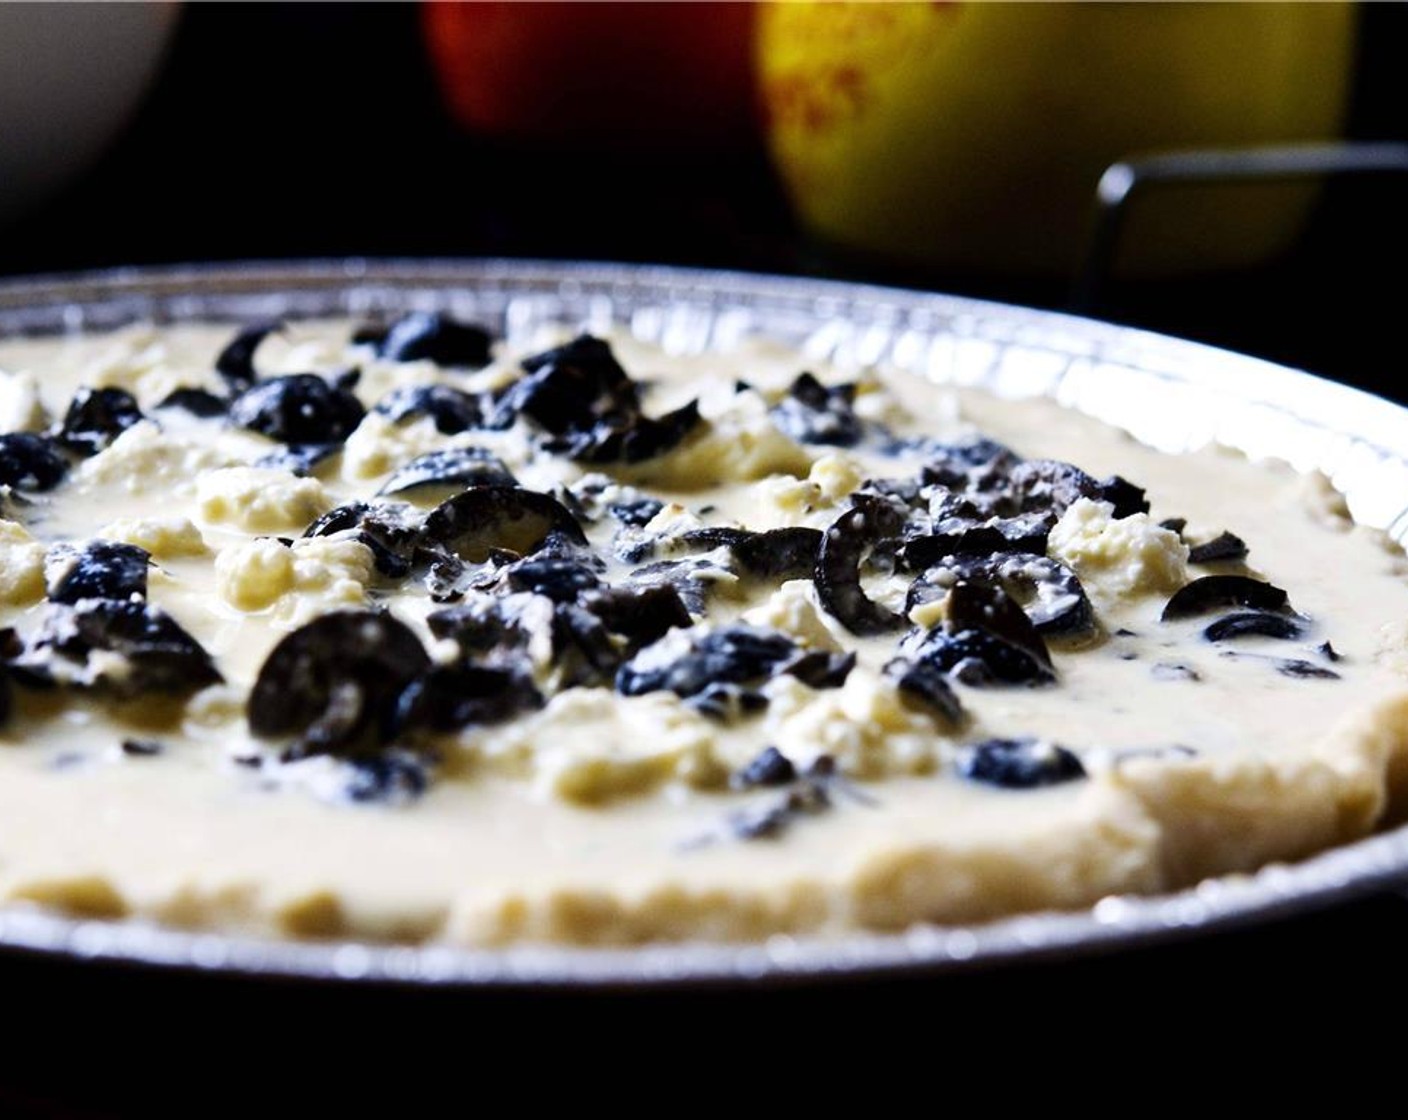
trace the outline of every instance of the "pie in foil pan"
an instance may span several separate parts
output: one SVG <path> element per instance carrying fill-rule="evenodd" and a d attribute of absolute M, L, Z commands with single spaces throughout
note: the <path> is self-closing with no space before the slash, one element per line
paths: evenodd
<path fill-rule="evenodd" d="M 656 267 L 517 261 L 347 261 L 145 269 L 7 282 L 0 286 L 0 339 L 112 330 L 131 324 L 234 323 L 312 319 L 389 320 L 411 311 L 433 311 L 487 326 L 513 348 L 525 348 L 552 330 L 629 337 L 673 355 L 707 355 L 758 339 L 792 351 L 808 362 L 848 369 L 883 366 L 938 383 L 1012 399 L 1045 398 L 1125 430 L 1147 446 L 1175 455 L 1214 444 L 1328 477 L 1356 520 L 1402 543 L 1408 531 L 1408 411 L 1370 395 L 1263 361 L 1150 333 L 1062 315 L 929 293 L 792 278 Z M 1210 878 L 1176 894 L 1112 895 L 1081 911 L 1025 914 L 972 925 L 916 926 L 904 932 L 821 937 L 775 936 L 757 943 L 655 943 L 626 948 L 517 946 L 482 950 L 451 945 L 272 939 L 172 928 L 147 922 L 69 918 L 18 904 L 0 908 L 0 946 L 76 959 L 99 958 L 223 972 L 452 985 L 540 985 L 653 984 L 938 971 L 1044 956 L 1109 949 L 1327 906 L 1340 899 L 1400 884 L 1408 877 L 1408 830 L 1380 833 L 1291 864 L 1274 863 L 1252 873 Z"/>

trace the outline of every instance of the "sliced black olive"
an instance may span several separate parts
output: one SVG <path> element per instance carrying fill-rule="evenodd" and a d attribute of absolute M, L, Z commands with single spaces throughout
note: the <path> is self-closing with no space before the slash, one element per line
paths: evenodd
<path fill-rule="evenodd" d="M 674 628 L 687 628 L 694 623 L 676 588 L 666 585 L 632 588 L 628 587 L 609 588 L 587 597 L 584 601 L 585 608 L 600 619 L 609 632 L 626 638 L 632 652 L 654 643 Z"/>
<path fill-rule="evenodd" d="M 918 481 L 911 479 L 895 479 L 870 479 L 863 482 L 856 492 L 874 495 L 891 501 L 898 504 L 912 507 L 916 509 L 927 508 L 927 497 L 928 489 Z"/>
<path fill-rule="evenodd" d="M 1187 519 L 1180 517 L 1166 518 L 1158 523 L 1160 527 L 1171 531 L 1177 534 L 1181 537 L 1187 525 Z"/>
<path fill-rule="evenodd" d="M 1074 637 L 1091 634 L 1095 629 L 1094 611 L 1077 576 L 1064 564 L 1044 556 L 1012 555 L 979 559 L 971 557 L 949 557 L 912 585 L 906 604 L 906 614 L 916 604 L 942 598 L 946 592 L 943 585 L 961 580 L 999 586 L 1025 609 L 1033 625 L 1040 634 Z"/>
<path fill-rule="evenodd" d="M 643 531 L 626 526 L 619 530 L 612 539 L 611 548 L 613 556 L 623 564 L 637 565 L 654 557 L 660 544 L 669 540 L 667 536 L 656 536 L 647 534 Z"/>
<path fill-rule="evenodd" d="M 1012 496 L 1021 512 L 1051 512 L 1059 516 L 1081 498 L 1104 499 L 1103 484 L 1073 465 L 1055 460 L 1027 460 L 1012 466 L 1009 479 Z"/>
<path fill-rule="evenodd" d="M 959 725 L 963 719 L 963 707 L 941 668 L 929 661 L 923 660 L 913 661 L 897 657 L 885 666 L 885 672 L 895 683 L 902 696 L 913 698 L 925 709 L 951 727 Z"/>
<path fill-rule="evenodd" d="M 1113 505 L 1113 518 L 1118 520 L 1140 513 L 1149 513 L 1150 507 L 1144 489 L 1139 487 L 1119 476 L 1115 475 L 1100 482 L 1097 497 Z"/>
<path fill-rule="evenodd" d="M 795 656 L 796 646 L 785 634 L 765 628 L 734 624 L 691 639 L 675 658 L 664 662 L 659 647 L 649 647 L 620 668 L 616 678 L 616 689 L 624 695 L 633 696 L 667 689 L 684 699 L 696 696 L 715 684 L 751 685 L 765 681 Z"/>
<path fill-rule="evenodd" d="M 760 804 L 730 813 L 726 819 L 726 826 L 729 833 L 737 839 L 748 840 L 775 838 L 800 819 L 820 814 L 831 808 L 832 802 L 830 789 L 835 783 L 831 773 L 819 773 L 814 772 L 795 781 L 783 791 Z"/>
<path fill-rule="evenodd" d="M 947 598 L 947 619 L 940 625 L 906 639 L 904 652 L 915 660 L 926 661 L 963 682 L 978 687 L 995 684 L 1047 684 L 1056 677 L 1044 642 L 1023 610 L 998 587 L 960 582 L 951 589 Z"/>
<path fill-rule="evenodd" d="M 119 388 L 83 388 L 77 390 L 55 435 L 59 443 L 75 454 L 86 457 L 106 449 L 118 435 L 144 418 L 133 395 Z"/>
<path fill-rule="evenodd" d="M 697 618 L 704 617 L 716 582 L 722 579 L 731 579 L 735 575 L 730 569 L 703 559 L 688 559 L 676 561 L 664 561 L 643 566 L 630 573 L 624 585 L 632 590 L 645 590 L 663 587 L 673 590 L 691 615 Z"/>
<path fill-rule="evenodd" d="M 396 723 L 400 729 L 424 728 L 438 732 L 452 732 L 470 725 L 482 725 L 500 722 L 520 712 L 541 707 L 542 697 L 526 674 L 511 668 L 456 664 L 434 667 L 414 680 L 400 695 Z"/>
<path fill-rule="evenodd" d="M 697 400 L 656 418 L 639 413 L 607 418 L 599 421 L 586 433 L 572 433 L 547 440 L 542 446 L 549 451 L 564 454 L 575 460 L 593 464 L 636 463 L 657 457 L 675 448 L 700 422 Z"/>
<path fill-rule="evenodd" d="M 54 603 L 74 604 L 83 599 L 113 599 L 146 598 L 150 553 L 132 544 L 95 539 L 81 547 L 57 545 L 48 552 L 45 563 L 49 599 Z"/>
<path fill-rule="evenodd" d="M 326 536 L 341 532 L 355 532 L 358 540 L 371 550 L 375 567 L 383 575 L 397 580 L 408 574 L 419 539 L 419 527 L 406 519 L 411 507 L 388 504 L 371 504 L 363 502 L 354 502 L 334 509 L 316 519 L 302 534 L 306 538 Z"/>
<path fill-rule="evenodd" d="M 638 389 L 604 340 L 583 334 L 565 345 L 524 359 L 521 365 L 528 375 L 508 388 L 500 399 L 498 413 L 507 413 L 507 423 L 520 412 L 529 416 L 547 431 L 555 434 L 589 430 L 601 416 L 611 412 L 638 412 L 640 407 Z"/>
<path fill-rule="evenodd" d="M 376 404 L 375 411 L 396 422 L 420 416 L 433 417 L 436 429 L 443 434 L 452 435 L 479 426 L 483 418 L 479 401 L 473 396 L 450 386 L 435 384 L 406 386 L 394 390 Z"/>
<path fill-rule="evenodd" d="M 1055 460 L 1020 461 L 1002 448 L 1002 453 L 977 466 L 941 462 L 926 467 L 922 479 L 959 492 L 963 498 L 988 515 L 1011 516 L 1022 513 L 1043 513 L 1058 518 L 1080 498 L 1111 502 L 1116 519 L 1147 511 L 1149 506 L 1142 489 L 1116 475 L 1101 482 L 1071 464 Z"/>
<path fill-rule="evenodd" d="M 390 326 L 383 322 L 371 321 L 360 324 L 353 329 L 350 340 L 353 345 L 364 345 L 379 348 L 389 332 Z"/>
<path fill-rule="evenodd" d="M 823 650 L 814 650 L 802 654 L 783 668 L 782 672 L 794 677 L 809 687 L 817 690 L 842 687 L 858 660 L 855 653 L 839 653 Z"/>
<path fill-rule="evenodd" d="M 37 492 L 50 490 L 62 482 L 69 469 L 69 460 L 63 455 L 59 444 L 51 437 L 25 432 L 0 433 L 0 485 Z"/>
<path fill-rule="evenodd" d="M 625 526 L 636 528 L 642 528 L 657 516 L 664 507 L 664 503 L 656 499 L 642 498 L 629 502 L 614 503 L 608 507 L 610 514 Z"/>
<path fill-rule="evenodd" d="M 783 833 L 796 816 L 791 804 L 790 794 L 784 794 L 780 799 L 768 801 L 761 805 L 733 811 L 726 817 L 726 827 L 732 836 L 740 840 L 754 840 L 775 838 Z"/>
<path fill-rule="evenodd" d="M 784 434 L 797 442 L 850 447 L 859 442 L 863 433 L 863 427 L 854 410 L 856 387 L 853 383 L 828 388 L 809 372 L 804 372 L 795 379 L 784 398 L 771 411 L 772 420 Z"/>
<path fill-rule="evenodd" d="M 164 752 L 164 745 L 157 740 L 125 738 L 121 741 L 120 748 L 125 755 L 136 757 L 148 757 L 160 755 Z"/>
<path fill-rule="evenodd" d="M 178 408 L 200 418 L 210 418 L 225 415 L 230 407 L 228 401 L 204 389 L 184 387 L 173 390 L 157 405 L 157 409 Z"/>
<path fill-rule="evenodd" d="M 760 532 L 726 527 L 713 527 L 686 531 L 679 539 L 686 545 L 711 549 L 725 546 L 750 574 L 766 578 L 798 578 L 811 576 L 816 568 L 823 536 L 820 530 L 803 527 L 785 527 Z"/>
<path fill-rule="evenodd" d="M 360 525 L 362 518 L 373 508 L 366 502 L 353 502 L 335 508 L 321 515 L 308 526 L 302 535 L 306 538 L 326 536 L 339 532 L 354 530 Z"/>
<path fill-rule="evenodd" d="M 993 518 L 985 522 L 963 525 L 955 520 L 940 522 L 935 533 L 917 536 L 905 541 L 898 551 L 902 568 L 911 571 L 923 571 L 950 556 L 988 556 L 997 553 L 1045 554 L 1052 522 L 1048 517 L 1027 515 L 1010 518 Z"/>
<path fill-rule="evenodd" d="M 525 375 L 498 398 L 491 424 L 504 427 L 520 414 L 526 415 L 551 435 L 543 447 L 581 461 L 594 463 L 639 462 L 673 449 L 700 421 L 696 401 L 656 419 L 643 415 L 638 389 L 604 341 L 584 334 L 566 345 L 523 360 Z"/>
<path fill-rule="evenodd" d="M 278 321 L 268 321 L 243 328 L 221 352 L 215 361 L 215 369 L 235 394 L 242 393 L 254 385 L 259 379 L 253 363 L 255 352 L 268 335 L 282 330 L 283 324 Z"/>
<path fill-rule="evenodd" d="M 730 567 L 705 558 L 688 558 L 680 560 L 652 563 L 633 570 L 624 581 L 624 587 L 639 590 L 661 587 L 672 588 L 691 615 L 701 617 L 706 613 L 708 602 L 717 582 L 736 580 L 736 573 Z"/>
<path fill-rule="evenodd" d="M 502 461 L 490 452 L 480 447 L 455 447 L 430 452 L 416 457 L 396 471 L 378 492 L 384 495 L 407 492 L 421 487 L 455 485 L 467 487 L 489 485 L 513 488 L 518 483 Z"/>
<path fill-rule="evenodd" d="M 251 386 L 233 400 L 230 410 L 230 420 L 236 425 L 265 435 L 280 442 L 294 445 L 340 443 L 361 423 L 365 410 L 357 397 L 346 389 L 337 387 L 318 375 L 303 373 L 273 378 Z"/>
<path fill-rule="evenodd" d="M 1335 650 L 1330 641 L 1327 640 L 1316 647 L 1315 651 L 1332 663 L 1342 660 L 1342 656 L 1339 652 Z"/>
<path fill-rule="evenodd" d="M 551 635 L 555 612 L 555 605 L 542 597 L 523 597 L 512 599 L 481 599 L 429 614 L 426 622 L 435 638 L 455 640 L 466 657 L 516 663 L 538 637 Z"/>
<path fill-rule="evenodd" d="M 1260 636 L 1284 640 L 1292 640 L 1302 637 L 1305 632 L 1305 625 L 1294 616 L 1264 611 L 1243 611 L 1223 616 L 1207 626 L 1201 635 L 1210 642 L 1224 641 L 1247 636 Z"/>
<path fill-rule="evenodd" d="M 340 450 L 341 445 L 336 443 L 300 444 L 285 446 L 258 459 L 254 465 L 261 468 L 282 470 L 300 476 L 306 476 L 312 473 L 317 465 L 329 458 Z"/>
<path fill-rule="evenodd" d="M 354 341 L 376 341 L 378 356 L 397 362 L 429 360 L 441 366 L 480 368 L 491 362 L 491 335 L 481 327 L 456 320 L 441 312 L 410 312 L 397 319 L 376 339 L 354 337 Z"/>
<path fill-rule="evenodd" d="M 539 554 L 526 557 L 505 567 L 504 575 L 508 588 L 514 592 L 529 592 L 546 596 L 556 602 L 574 602 L 585 593 L 601 586 L 601 579 L 590 560 L 582 556 L 543 555 Z"/>
<path fill-rule="evenodd" d="M 767 707 L 768 701 L 764 695 L 754 689 L 735 684 L 715 682 L 709 685 L 702 691 L 689 698 L 686 703 L 701 714 L 720 721 L 730 721 L 740 716 L 759 712 Z"/>
<path fill-rule="evenodd" d="M 1086 771 L 1076 755 L 1064 747 L 1030 738 L 1017 739 L 995 739 L 976 744 L 964 751 L 958 765 L 959 774 L 968 779 L 1008 789 L 1028 789 L 1053 785 L 1086 777 Z"/>
<path fill-rule="evenodd" d="M 1050 660 L 1046 645 L 1030 620 L 1015 602 L 1000 589 L 960 582 L 950 590 L 947 605 L 947 623 L 959 630 L 983 630 L 1026 652 L 1037 661 L 1049 666 Z"/>
<path fill-rule="evenodd" d="M 858 493 L 853 498 L 854 506 L 838 518 L 825 532 L 818 551 L 814 579 L 821 605 L 849 631 L 862 637 L 893 631 L 903 625 L 902 617 L 869 599 L 860 584 L 860 566 L 868 546 L 885 537 L 896 536 L 903 528 L 904 516 L 886 499 Z"/>
<path fill-rule="evenodd" d="M 1216 538 L 1190 548 L 1188 559 L 1190 563 L 1203 564 L 1227 561 L 1242 561 L 1249 555 L 1247 545 L 1242 539 L 1227 531 L 1222 531 Z"/>
<path fill-rule="evenodd" d="M 596 615 L 574 603 L 560 602 L 554 605 L 552 628 L 553 665 L 562 687 L 602 686 L 610 688 L 624 657 L 601 619 Z"/>
<path fill-rule="evenodd" d="M 963 444 L 946 444 L 922 437 L 914 449 L 923 451 L 927 460 L 920 473 L 920 481 L 926 485 L 936 484 L 952 490 L 966 490 L 975 485 L 984 486 L 986 480 L 1003 474 L 1020 461 L 1009 449 L 993 440 L 982 438 Z"/>
<path fill-rule="evenodd" d="M 73 605 L 51 604 L 29 648 L 13 664 L 31 684 L 70 683 L 81 687 L 96 686 L 124 696 L 148 692 L 187 694 L 223 680 L 212 659 L 199 643 L 166 613 L 139 600 L 83 599 Z M 120 669 L 105 662 L 90 666 L 88 657 L 94 650 L 115 653 L 125 662 Z M 55 657 L 70 662 L 67 672 L 56 672 Z"/>
<path fill-rule="evenodd" d="M 1288 609 L 1287 595 L 1284 590 L 1266 582 L 1239 575 L 1212 575 L 1195 579 L 1177 591 L 1166 604 L 1161 615 L 1163 622 L 1203 614 L 1222 607 L 1237 606 L 1266 611 L 1279 611 Z"/>
<path fill-rule="evenodd" d="M 390 615 L 361 611 L 344 611 L 325 615 L 285 636 L 267 657 L 249 695 L 247 711 L 251 732 L 263 738 L 298 737 L 287 757 L 326 753 L 344 754 L 365 753 L 389 743 L 398 730 L 399 702 L 408 686 L 432 667 L 428 656 L 414 632 Z"/>
<path fill-rule="evenodd" d="M 1290 677 L 1308 679 L 1341 679 L 1340 674 L 1332 670 L 1301 659 L 1277 659 L 1276 668 L 1279 673 Z"/>
<path fill-rule="evenodd" d="M 422 529 L 423 539 L 443 546 L 471 563 L 480 563 L 487 559 L 491 550 L 502 549 L 522 555 L 533 553 L 553 530 L 580 546 L 587 543 L 581 527 L 564 506 L 550 495 L 507 485 L 485 485 L 472 488 L 443 502 L 427 516 Z"/>
<path fill-rule="evenodd" d="M 423 582 L 432 601 L 438 603 L 451 603 L 459 601 L 468 592 L 483 583 L 487 585 L 495 577 L 499 564 L 469 565 L 458 556 L 439 546 L 419 547 L 415 554 L 415 563 L 424 568 Z"/>
<path fill-rule="evenodd" d="M 359 757 L 350 760 L 345 764 L 350 774 L 344 791 L 349 800 L 360 803 L 376 802 L 381 803 L 409 801 L 422 795 L 429 786 L 428 762 L 419 755 L 403 750 L 390 750 L 381 754 Z"/>
<path fill-rule="evenodd" d="M 794 764 L 776 746 L 768 746 L 732 776 L 730 784 L 737 788 L 751 788 L 787 785 L 799 777 Z"/>

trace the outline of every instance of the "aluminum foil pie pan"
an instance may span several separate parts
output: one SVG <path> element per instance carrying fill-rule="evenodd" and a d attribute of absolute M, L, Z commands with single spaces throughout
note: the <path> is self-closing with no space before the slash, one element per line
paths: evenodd
<path fill-rule="evenodd" d="M 1346 496 L 1356 520 L 1408 538 L 1408 411 L 1379 398 L 1268 362 L 1156 334 L 1053 313 L 930 293 L 742 273 L 601 264 L 518 261 L 378 261 L 348 260 L 139 269 L 0 282 L 0 337 L 114 328 L 132 322 L 388 315 L 411 309 L 440 309 L 490 325 L 513 341 L 552 323 L 595 330 L 615 325 L 673 352 L 699 353 L 755 334 L 843 364 L 882 362 L 936 381 L 985 388 L 1003 397 L 1048 397 L 1122 428 L 1149 445 L 1175 453 L 1213 442 L 1326 473 Z M 452 947 L 275 941 L 160 928 L 144 923 L 79 920 L 0 906 L 0 952 L 35 952 L 61 959 L 96 959 L 223 973 L 435 985 L 568 987 L 801 979 L 966 969 L 1000 962 L 1115 949 L 1305 911 L 1408 882 L 1408 828 L 1399 828 L 1300 862 L 1212 880 L 1170 896 L 1107 898 L 1086 911 L 1023 916 L 982 925 L 916 928 L 904 934 L 822 939 L 779 937 L 754 945 L 671 944 L 628 949 L 524 948 L 477 950 Z"/>

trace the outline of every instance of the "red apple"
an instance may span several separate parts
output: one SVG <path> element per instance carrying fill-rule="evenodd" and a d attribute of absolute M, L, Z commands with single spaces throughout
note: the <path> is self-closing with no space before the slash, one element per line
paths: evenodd
<path fill-rule="evenodd" d="M 457 3 L 426 3 L 422 9 L 423 28 L 447 103 L 460 123 L 480 133 L 505 138 L 596 143 L 626 146 L 730 148 L 746 145 L 756 137 L 752 52 L 752 3 Z"/>

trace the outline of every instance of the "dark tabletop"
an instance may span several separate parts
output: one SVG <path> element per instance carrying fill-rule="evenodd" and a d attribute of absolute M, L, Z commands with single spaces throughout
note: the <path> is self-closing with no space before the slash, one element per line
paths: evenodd
<path fill-rule="evenodd" d="M 605 152 L 567 154 L 477 139 L 457 129 L 442 108 L 423 56 L 414 6 L 187 6 L 164 74 L 134 127 L 92 172 L 0 235 L 0 273 L 20 274 L 176 261 L 357 255 L 515 256 L 659 262 L 865 279 L 1062 308 L 1069 296 L 1064 281 L 934 274 L 851 258 L 812 242 L 799 231 L 761 151 L 649 159 Z M 1222 1029 L 1254 1020 L 1289 1030 L 1312 1002 L 1350 1016 L 1408 979 L 1399 947 L 1408 943 L 1408 900 L 1382 894 L 1323 912 L 1181 943 L 1098 957 L 931 978 L 748 990 L 564 995 L 367 990 L 183 976 L 0 956 L 0 995 L 28 1026 L 19 1047 L 0 1050 L 0 1114 L 91 1115 L 138 1111 L 164 1093 L 150 1063 L 173 1060 L 233 1091 L 267 1063 L 323 1051 L 340 1055 L 345 1097 L 440 1061 L 448 1036 L 425 1025 L 448 1018 L 474 1038 L 573 1040 L 577 1047 L 609 1047 L 649 1023 L 658 1037 L 722 1020 L 731 1033 L 726 1061 L 735 1064 L 823 1022 L 869 1025 L 852 1044 L 873 1045 L 889 1024 L 919 1020 L 940 1038 L 965 1021 L 996 1030 L 1059 1039 L 1070 1006 L 1138 1015 L 1145 1024 L 1168 1008 L 1205 1013 Z M 1402 283 L 1394 278 L 1408 247 L 1400 182 L 1346 181 L 1329 186 L 1309 227 L 1291 254 L 1258 271 L 1111 288 L 1099 310 L 1105 316 L 1270 357 L 1408 402 L 1400 339 Z M 1408 11 L 1397 5 L 1367 12 L 1351 132 L 1362 139 L 1408 139 L 1400 46 L 1408 41 Z M 101 1055 L 106 1076 L 76 1073 L 72 1054 Z"/>

